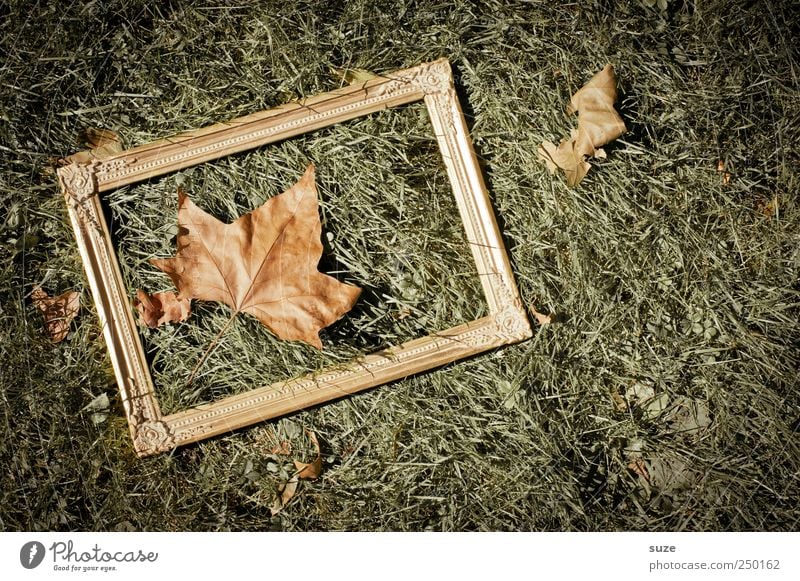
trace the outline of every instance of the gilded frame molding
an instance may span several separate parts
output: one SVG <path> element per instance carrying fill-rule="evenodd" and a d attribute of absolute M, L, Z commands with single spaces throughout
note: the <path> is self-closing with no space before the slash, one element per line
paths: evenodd
<path fill-rule="evenodd" d="M 137 455 L 145 456 L 165 451 L 415 374 L 498 347 L 527 339 L 533 334 L 517 288 L 456 93 L 448 59 L 440 59 L 285 105 L 140 146 L 85 163 L 73 162 L 58 169 L 58 177 L 110 354 Z M 100 193 L 395 106 L 422 100 L 426 104 L 488 304 L 487 316 L 359 358 L 350 364 L 276 383 L 169 415 L 162 415 L 133 314 L 132 297 L 124 283 L 101 205 Z"/>

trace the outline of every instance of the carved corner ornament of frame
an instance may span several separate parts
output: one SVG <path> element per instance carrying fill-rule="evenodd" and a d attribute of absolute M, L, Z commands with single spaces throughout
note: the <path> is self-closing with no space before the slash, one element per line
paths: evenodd
<path fill-rule="evenodd" d="M 446 93 L 453 88 L 452 76 L 449 63 L 444 59 L 421 65 L 410 70 L 383 76 L 388 82 L 380 85 L 377 94 L 381 95 L 390 93 L 412 85 L 419 88 L 425 95 L 440 94 Z"/>
<path fill-rule="evenodd" d="M 88 207 L 91 200 L 98 192 L 98 187 L 95 169 L 98 164 L 97 160 L 89 163 L 73 162 L 57 169 L 57 173 L 60 185 L 69 206 L 73 209 L 81 213 L 83 218 L 95 228 L 100 229 Z"/>
<path fill-rule="evenodd" d="M 230 121 L 140 146 L 85 163 L 71 162 L 57 172 L 113 365 L 136 453 L 144 457 L 371 388 L 499 347 L 528 339 L 532 334 L 457 96 L 449 62 L 441 59 Z M 125 286 L 101 204 L 100 193 L 243 151 L 249 150 L 384 109 L 418 101 L 425 103 L 475 264 L 489 310 L 486 316 L 414 340 L 403 342 L 377 353 L 365 354 L 346 364 L 286 381 L 278 381 L 207 404 L 165 415 L 161 413 L 152 378 L 131 307 L 131 291 Z"/>
<path fill-rule="evenodd" d="M 169 425 L 163 421 L 149 421 L 137 424 L 134 437 L 134 448 L 139 453 L 146 453 L 150 454 L 154 453 L 167 451 L 171 449 L 175 446 L 174 437 Z"/>

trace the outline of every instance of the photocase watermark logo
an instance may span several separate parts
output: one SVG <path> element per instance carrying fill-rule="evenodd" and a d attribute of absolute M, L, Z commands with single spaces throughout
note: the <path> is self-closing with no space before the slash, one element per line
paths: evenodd
<path fill-rule="evenodd" d="M 54 571 L 89 572 L 107 572 L 120 570 L 120 567 L 125 567 L 137 563 L 141 564 L 154 563 L 158 560 L 159 553 L 138 548 L 121 548 L 117 547 L 106 549 L 95 543 L 91 546 L 76 546 L 72 540 L 53 542 L 47 549 L 40 541 L 32 541 L 24 543 L 20 550 L 20 562 L 23 567 L 30 570 L 39 567 L 47 557 Z"/>
<path fill-rule="evenodd" d="M 23 567 L 27 569 L 33 569 L 39 566 L 42 562 L 46 553 L 44 545 L 37 541 L 30 541 L 23 545 L 20 551 L 20 561 Z"/>

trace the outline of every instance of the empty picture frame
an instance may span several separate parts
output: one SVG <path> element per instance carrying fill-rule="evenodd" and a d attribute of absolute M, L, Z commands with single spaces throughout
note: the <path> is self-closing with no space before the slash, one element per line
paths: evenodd
<path fill-rule="evenodd" d="M 456 94 L 448 59 L 440 59 L 316 96 L 85 162 L 74 161 L 58 169 L 59 179 L 109 351 L 137 455 L 146 456 L 191 443 L 431 369 L 503 345 L 519 342 L 531 336 L 530 324 L 523 307 Z M 348 364 L 278 382 L 169 415 L 162 415 L 133 313 L 132 294 L 124 284 L 101 204 L 100 193 L 386 109 L 421 100 L 426 104 L 488 305 L 489 315 L 370 354 L 365 354 Z"/>

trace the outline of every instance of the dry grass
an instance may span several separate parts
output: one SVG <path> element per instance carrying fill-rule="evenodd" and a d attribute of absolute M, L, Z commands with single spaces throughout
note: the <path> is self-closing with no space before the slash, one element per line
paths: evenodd
<path fill-rule="evenodd" d="M 669 2 L 666 12 L 634 3 L 584 2 L 557 7 L 500 1 L 397 7 L 394 2 L 169 3 L 169 8 L 122 0 L 56 7 L 44 2 L 12 2 L 0 8 L 0 353 L 0 462 L 0 530 L 797 530 L 800 487 L 800 380 L 800 214 L 797 177 L 800 106 L 791 2 Z M 135 459 L 119 409 L 96 426 L 85 406 L 103 392 L 116 404 L 116 389 L 71 231 L 48 162 L 79 149 L 76 137 L 87 126 L 115 129 L 129 146 L 336 87 L 331 66 L 391 70 L 448 55 L 525 302 L 555 316 L 531 341 L 285 418 L 146 460 Z M 170 283 L 145 261 L 174 251 L 176 187 L 180 182 L 211 213 L 228 221 L 291 185 L 310 160 L 317 164 L 326 248 L 323 269 L 366 288 L 354 314 L 325 332 L 325 353 L 276 341 L 253 320 L 239 319 L 187 391 L 185 375 L 226 316 L 226 307 L 200 304 L 190 324 L 142 333 L 166 409 L 178 409 L 337 360 L 477 316 L 484 307 L 423 109 L 411 105 L 108 194 L 106 200 L 127 281 L 156 291 Z M 534 158 L 539 142 L 564 136 L 572 123 L 562 112 L 568 96 L 608 61 L 620 78 L 620 108 L 629 128 L 577 189 L 569 189 Z M 28 296 L 36 283 L 52 292 L 81 289 L 83 310 L 64 344 L 49 345 Z M 278 442 L 289 442 L 298 458 L 313 453 L 304 428 L 319 434 L 325 469 L 278 517 L 269 515 L 276 487 L 291 472 L 291 458 L 272 452 Z"/>

